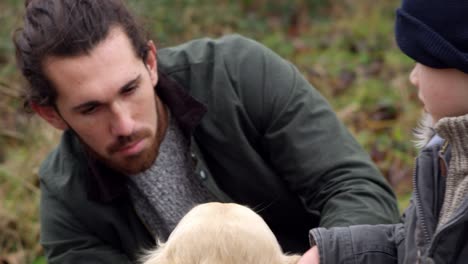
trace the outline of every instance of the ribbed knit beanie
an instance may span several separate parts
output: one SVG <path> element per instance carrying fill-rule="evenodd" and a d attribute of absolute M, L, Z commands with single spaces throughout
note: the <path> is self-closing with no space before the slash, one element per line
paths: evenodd
<path fill-rule="evenodd" d="M 403 0 L 401 7 L 397 10 L 396 15 L 395 32 L 396 40 L 400 48 L 404 53 L 418 62 L 427 66 L 435 68 L 456 68 L 468 74 L 468 0 Z"/>

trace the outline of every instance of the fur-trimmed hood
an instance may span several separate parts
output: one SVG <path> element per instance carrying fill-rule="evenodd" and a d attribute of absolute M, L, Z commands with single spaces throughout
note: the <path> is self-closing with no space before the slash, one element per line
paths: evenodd
<path fill-rule="evenodd" d="M 418 149 L 422 149 L 430 140 L 436 133 L 433 126 L 433 118 L 428 113 L 424 113 L 418 124 L 418 125 L 413 131 L 414 139 L 413 141 L 415 145 Z"/>

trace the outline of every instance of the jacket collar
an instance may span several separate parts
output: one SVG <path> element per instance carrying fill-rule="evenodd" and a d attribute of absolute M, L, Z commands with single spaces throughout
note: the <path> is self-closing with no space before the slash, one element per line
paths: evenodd
<path fill-rule="evenodd" d="M 158 71 L 159 77 L 158 83 L 155 88 L 157 95 L 168 108 L 171 112 L 172 116 L 177 120 L 184 134 L 188 137 L 192 135 L 195 128 L 200 122 L 207 110 L 206 106 L 189 95 L 188 91 L 164 73 Z M 119 197 L 127 191 L 126 183 L 127 181 L 127 176 L 123 174 L 110 169 L 101 162 L 90 155 L 87 155 L 87 162 L 89 174 L 87 185 L 88 197 L 93 200 L 103 202 L 110 202 Z"/>

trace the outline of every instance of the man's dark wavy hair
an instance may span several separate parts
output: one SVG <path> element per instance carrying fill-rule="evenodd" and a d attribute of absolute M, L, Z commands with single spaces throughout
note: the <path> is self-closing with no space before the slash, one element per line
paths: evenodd
<path fill-rule="evenodd" d="M 49 56 L 70 57 L 89 54 L 95 46 L 106 38 L 111 28 L 115 26 L 121 27 L 129 38 L 137 56 L 144 60 L 148 51 L 147 40 L 141 28 L 122 0 L 25 0 L 25 7 L 24 24 L 22 28 L 17 29 L 13 37 L 16 51 L 16 58 L 18 66 L 28 83 L 24 90 L 24 106 L 29 111 L 31 102 L 43 106 L 54 106 L 57 95 L 52 83 L 48 80 L 43 70 L 44 59 Z"/>

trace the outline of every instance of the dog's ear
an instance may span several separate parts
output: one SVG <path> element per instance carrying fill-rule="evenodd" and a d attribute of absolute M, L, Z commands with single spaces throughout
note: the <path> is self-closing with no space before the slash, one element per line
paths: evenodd
<path fill-rule="evenodd" d="M 299 261 L 301 257 L 300 255 L 284 255 L 283 260 L 283 264 L 297 264 Z"/>

